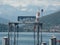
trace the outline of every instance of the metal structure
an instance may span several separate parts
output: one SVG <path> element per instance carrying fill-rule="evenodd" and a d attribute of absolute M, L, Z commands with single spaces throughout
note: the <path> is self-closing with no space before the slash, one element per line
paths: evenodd
<path fill-rule="evenodd" d="M 17 33 L 17 40 L 18 38 L 18 31 L 16 30 L 16 26 L 19 24 L 23 24 L 23 23 L 17 22 L 11 22 L 8 24 L 14 24 L 14 45 L 16 45 L 16 31 Z M 37 30 L 38 28 L 37 35 L 37 45 L 39 45 L 39 30 L 40 24 L 42 27 L 42 23 L 25 23 L 26 24 L 31 24 L 38 25 L 38 26 Z M 10 40 L 11 39 L 9 35 L 11 34 L 10 30 L 8 34 L 9 40 Z M 34 32 L 34 42 L 35 40 L 35 30 Z M 41 38 L 41 44 L 42 42 L 42 36 Z M 13 44 L 8 43 L 11 45 Z M 9 42 L 10 42 L 11 41 L 9 41 Z M 17 43 L 18 45 L 18 42 Z M 35 45 L 35 42 L 34 43 Z"/>
<path fill-rule="evenodd" d="M 27 22 L 30 23 L 34 23 L 35 24 L 34 27 L 34 29 L 36 25 L 37 27 L 36 26 L 37 30 L 37 45 L 41 45 L 42 41 L 42 32 L 41 28 L 42 30 L 42 23 L 40 23 L 40 10 L 38 10 L 37 14 L 36 12 L 36 17 L 34 16 L 18 16 L 18 21 L 21 21 L 19 22 L 23 21 L 23 23 Z M 39 41 L 39 30 L 41 30 L 41 39 L 41 44 Z M 36 41 L 35 43 L 35 28 L 34 30 L 34 45 L 35 45 Z M 29 19 L 31 20 L 26 20 Z M 42 11 L 43 13 L 43 10 Z M 33 20 L 32 21 L 32 19 L 33 19 Z M 35 20 L 35 21 L 34 22 L 34 20 Z"/>
<path fill-rule="evenodd" d="M 34 24 L 35 22 L 36 16 L 18 16 L 18 21 L 23 23 L 26 24 Z M 35 26 L 37 25 L 34 25 L 34 45 L 36 45 L 36 41 L 35 38 L 36 40 L 35 35 L 35 30 L 36 32 L 35 28 L 37 28 Z"/>
<path fill-rule="evenodd" d="M 34 24 L 35 27 L 36 25 L 37 30 L 35 31 L 35 28 L 34 31 L 34 45 L 39 45 L 43 44 L 42 43 L 42 22 L 41 24 L 39 18 L 40 20 L 40 12 L 39 10 L 36 14 L 36 16 L 18 16 L 18 22 L 9 22 L 9 31 L 8 32 L 9 44 L 12 45 L 10 39 L 11 41 L 10 34 L 11 30 L 10 32 L 11 28 L 11 25 L 13 25 L 14 29 L 13 28 L 14 36 L 14 41 L 13 45 L 18 45 L 18 40 L 16 40 L 16 38 L 18 39 L 18 33 L 17 28 L 18 30 L 17 26 L 20 24 Z M 36 41 L 35 37 L 36 37 L 35 33 L 37 31 L 37 44 L 36 44 L 35 39 Z M 41 29 L 41 40 L 39 40 L 40 36 L 39 38 L 39 33 Z M 17 33 L 17 37 L 16 36 L 16 31 Z M 42 9 L 42 11 L 43 11 L 43 10 Z M 11 32 L 11 34 L 12 34 L 12 33 Z M 16 44 L 16 42 L 17 42 L 17 43 Z"/>
<path fill-rule="evenodd" d="M 19 45 L 18 44 L 18 40 L 15 39 L 18 39 L 18 23 L 13 22 L 15 23 L 9 22 L 9 26 L 8 35 L 9 42 L 8 40 L 9 45 Z M 14 34 L 14 40 L 13 44 L 12 43 L 12 35 L 11 37 L 12 33 L 13 32 L 14 32 L 13 36 Z M 11 29 L 13 26 L 13 30 Z"/>

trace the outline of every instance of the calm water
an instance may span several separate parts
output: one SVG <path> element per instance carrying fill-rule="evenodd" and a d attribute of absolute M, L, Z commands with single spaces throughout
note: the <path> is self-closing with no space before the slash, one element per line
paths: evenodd
<path fill-rule="evenodd" d="M 33 45 L 34 43 L 33 32 L 21 32 L 19 33 L 18 42 L 19 40 L 18 45 Z M 49 40 L 53 34 L 53 33 L 43 33 L 43 42 L 45 42 L 49 43 Z M 3 39 L 3 37 L 7 37 L 7 32 L 0 32 L 0 45 L 2 45 Z M 56 36 L 57 40 L 60 40 L 60 33 L 54 33 L 55 36 Z M 14 42 L 13 39 L 13 32 L 11 36 L 12 36 L 12 44 Z"/>

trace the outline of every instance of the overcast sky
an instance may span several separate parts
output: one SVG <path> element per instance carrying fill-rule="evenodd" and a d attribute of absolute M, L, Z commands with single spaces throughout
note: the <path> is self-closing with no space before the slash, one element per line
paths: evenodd
<path fill-rule="evenodd" d="M 21 11 L 26 11 L 24 12 L 28 11 L 32 12 L 33 10 L 34 12 L 34 6 L 39 8 L 42 9 L 43 7 L 44 11 L 44 13 L 45 11 L 47 15 L 50 11 L 51 12 L 60 11 L 60 0 L 0 0 L 0 5 L 9 5 Z M 0 15 L 2 13 L 0 10 Z M 32 7 L 33 7 L 33 8 L 29 8 Z M 9 14 L 8 16 L 10 16 Z"/>
<path fill-rule="evenodd" d="M 29 5 L 35 6 L 33 5 L 37 6 L 42 7 L 46 10 L 49 10 L 47 8 L 50 6 L 56 7 L 54 8 L 49 8 L 52 10 L 58 10 L 58 7 L 60 7 L 60 0 L 0 0 L 0 4 L 7 4 L 17 8 L 23 8 L 21 10 L 25 11 L 26 10 L 27 10 Z M 32 8 L 31 10 L 33 10 Z"/>

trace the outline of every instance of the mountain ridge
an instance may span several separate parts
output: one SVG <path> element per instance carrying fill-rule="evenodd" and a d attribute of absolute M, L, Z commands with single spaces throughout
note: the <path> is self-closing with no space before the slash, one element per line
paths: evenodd
<path fill-rule="evenodd" d="M 53 13 L 49 15 L 44 16 L 40 18 L 40 21 L 43 23 L 44 27 L 49 27 L 47 26 L 52 27 L 60 25 L 60 10 L 59 12 Z"/>
<path fill-rule="evenodd" d="M 1 18 L 0 16 L 0 24 L 8 24 L 9 20 L 4 18 Z"/>

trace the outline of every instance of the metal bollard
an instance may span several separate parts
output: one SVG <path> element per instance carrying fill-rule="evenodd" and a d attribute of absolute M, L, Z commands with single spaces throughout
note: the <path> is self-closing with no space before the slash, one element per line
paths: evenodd
<path fill-rule="evenodd" d="M 54 36 L 50 39 L 49 40 L 49 45 L 56 45 L 57 44 L 56 39 L 56 37 Z"/>
<path fill-rule="evenodd" d="M 8 37 L 4 37 L 3 40 L 2 45 L 9 45 L 8 42 Z"/>
<path fill-rule="evenodd" d="M 47 45 L 46 42 L 42 42 L 42 44 L 40 45 Z"/>

